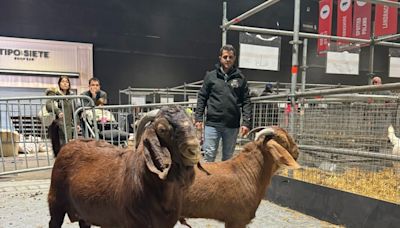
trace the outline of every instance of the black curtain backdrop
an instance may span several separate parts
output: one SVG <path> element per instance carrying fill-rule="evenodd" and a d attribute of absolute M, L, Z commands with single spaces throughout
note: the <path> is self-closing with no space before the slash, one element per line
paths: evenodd
<path fill-rule="evenodd" d="M 129 87 L 153 87 L 160 88 L 171 87 L 203 79 L 206 70 L 212 69 L 217 61 L 218 51 L 221 45 L 222 1 L 208 0 L 197 1 L 177 0 L 156 0 L 152 1 L 118 0 L 99 1 L 91 0 L 63 0 L 59 1 L 47 0 L 1 0 L 0 5 L 0 36 L 4 36 L 65 41 L 94 43 L 94 76 L 101 80 L 103 89 L 109 93 L 111 103 L 118 104 L 118 91 Z M 312 83 L 346 84 L 361 85 L 368 84 L 369 48 L 362 48 L 360 62 L 360 76 L 325 74 L 325 59 L 316 55 L 315 46 L 316 40 L 309 40 L 308 64 L 312 66 L 308 69 L 307 82 Z M 293 30 L 293 1 L 281 1 L 261 12 L 243 21 L 240 25 L 287 30 Z M 279 72 L 242 69 L 249 80 L 290 82 L 291 78 L 290 71 L 292 54 L 291 37 L 283 37 Z M 388 48 L 378 46 L 375 51 L 375 72 L 382 75 L 384 83 L 399 81 L 394 78 L 388 78 Z M 263 0 L 228 0 L 228 20 L 264 2 Z M 307 0 L 301 2 L 302 23 L 318 25 L 318 0 Z M 228 42 L 238 48 L 239 32 L 229 31 Z M 299 55 L 301 64 L 301 47 Z M 336 12 L 336 4 L 333 11 Z"/>

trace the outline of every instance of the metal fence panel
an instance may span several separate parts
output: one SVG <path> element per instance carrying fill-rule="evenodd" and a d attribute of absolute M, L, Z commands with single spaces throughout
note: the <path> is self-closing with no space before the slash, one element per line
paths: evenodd
<path fill-rule="evenodd" d="M 269 125 L 278 125 L 290 131 L 298 143 L 301 150 L 299 161 L 302 166 L 301 170 L 291 171 L 286 171 L 282 174 L 301 180 L 359 194 L 393 202 L 400 204 L 400 155 L 392 150 L 397 145 L 392 145 L 388 138 L 388 126 L 393 125 L 396 133 L 400 136 L 399 113 L 399 102 L 392 99 L 379 99 L 375 100 L 372 94 L 369 100 L 364 98 L 361 102 L 356 96 L 352 99 L 315 100 L 311 99 L 303 103 L 299 103 L 294 109 L 290 107 L 284 101 L 274 100 L 260 100 L 253 102 L 254 112 L 254 127 Z M 294 125 L 292 130 L 290 127 L 290 120 L 292 116 Z M 278 114 L 274 115 L 276 109 Z"/>
<path fill-rule="evenodd" d="M 89 104 L 93 103 L 89 97 L 83 96 L 38 96 L 34 97 L 26 97 L 4 98 L 0 98 L 0 175 L 4 175 L 13 173 L 33 171 L 51 168 L 54 160 L 51 141 L 48 135 L 48 128 L 37 113 L 44 107 L 47 101 L 55 101 L 70 100 L 73 104 L 72 112 L 81 104 L 83 100 L 89 100 L 91 101 L 85 102 Z M 74 135 L 78 135 L 79 125 L 79 118 L 72 118 L 72 125 L 71 129 L 74 131 Z M 66 126 L 65 118 L 60 120 L 60 125 Z M 65 112 L 65 107 L 61 106 L 61 112 Z M 51 113 L 55 115 L 54 110 Z"/>

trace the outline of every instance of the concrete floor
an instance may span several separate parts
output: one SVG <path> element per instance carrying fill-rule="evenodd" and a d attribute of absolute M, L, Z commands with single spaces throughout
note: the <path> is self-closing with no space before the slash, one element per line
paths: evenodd
<path fill-rule="evenodd" d="M 51 170 L 44 171 L 5 176 L 0 176 L 0 228 L 21 228 L 32 227 L 40 228 L 48 226 L 49 216 L 47 201 L 47 196 L 50 180 L 50 176 Z M 328 227 L 340 227 L 277 205 L 263 199 L 257 211 L 256 218 L 247 226 L 251 228 L 266 227 L 319 227 L 323 228 Z M 188 219 L 188 223 L 194 228 L 201 228 L 205 227 L 212 228 L 221 228 L 225 226 L 220 222 L 208 219 Z M 79 227 L 77 223 L 71 224 L 66 217 L 63 227 Z M 176 228 L 181 228 L 186 227 L 177 223 Z"/>

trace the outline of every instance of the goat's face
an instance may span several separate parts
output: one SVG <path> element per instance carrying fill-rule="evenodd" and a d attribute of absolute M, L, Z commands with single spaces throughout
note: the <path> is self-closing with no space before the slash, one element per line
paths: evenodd
<path fill-rule="evenodd" d="M 182 163 L 186 166 L 193 166 L 198 163 L 200 156 L 200 145 L 197 139 L 193 124 L 185 112 L 181 107 L 174 106 L 162 108 L 156 116 L 153 122 L 147 127 L 142 137 L 147 167 L 153 172 L 157 174 L 161 179 L 165 179 L 173 162 L 178 163 Z"/>
<path fill-rule="evenodd" d="M 287 131 L 282 128 L 275 126 L 274 128 L 276 132 L 275 135 L 274 140 L 285 148 L 295 160 L 297 160 L 299 155 L 299 152 L 298 147 L 294 140 L 292 136 L 289 135 Z"/>
<path fill-rule="evenodd" d="M 299 155 L 299 151 L 297 145 L 292 137 L 288 134 L 286 130 L 276 126 L 272 126 L 274 127 L 269 127 L 259 132 L 258 137 L 256 134 L 256 140 L 258 144 L 262 147 L 266 146 L 267 150 L 266 151 L 271 154 L 276 163 L 279 167 L 284 166 L 294 169 L 301 167 L 296 161 Z M 262 133 L 263 137 L 260 136 Z"/>

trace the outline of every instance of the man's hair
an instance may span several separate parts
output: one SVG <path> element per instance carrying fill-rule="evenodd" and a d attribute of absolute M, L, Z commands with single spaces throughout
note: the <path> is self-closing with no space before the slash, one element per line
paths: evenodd
<path fill-rule="evenodd" d="M 89 79 L 89 85 L 90 85 L 92 81 L 96 81 L 100 84 L 98 85 L 101 85 L 100 80 L 98 78 L 92 77 L 94 78 Z"/>
<path fill-rule="evenodd" d="M 231 51 L 235 54 L 233 55 L 236 56 L 236 52 L 235 48 L 231 45 L 229 44 L 227 44 L 223 46 L 220 48 L 219 56 L 221 56 L 223 51 L 225 50 L 226 51 Z"/>

